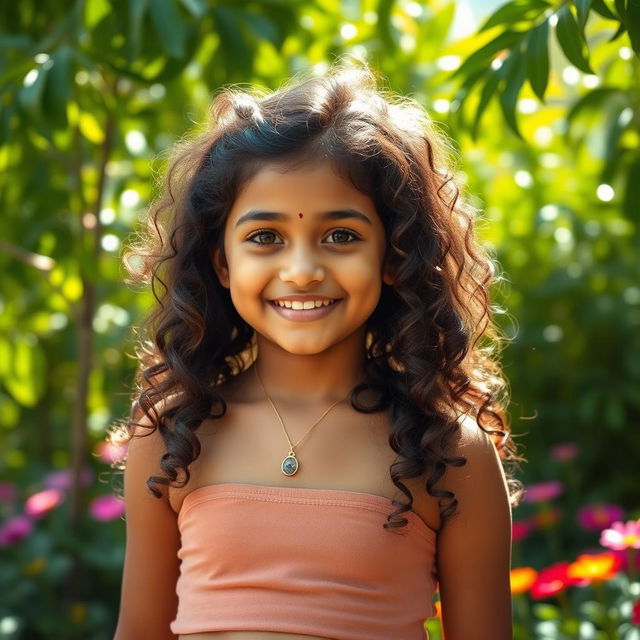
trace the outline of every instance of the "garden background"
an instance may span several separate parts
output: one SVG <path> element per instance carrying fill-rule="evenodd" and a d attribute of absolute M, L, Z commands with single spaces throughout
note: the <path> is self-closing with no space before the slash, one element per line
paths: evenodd
<path fill-rule="evenodd" d="M 640 191 L 640 3 L 636 0 L 514 0 L 507 4 L 393 0 L 74 0 L 4 0 L 0 14 L 0 591 L 0 639 L 111 639 L 117 613 L 124 538 L 121 504 L 112 497 L 109 465 L 121 452 L 104 444 L 105 429 L 128 412 L 134 369 L 132 331 L 150 304 L 150 294 L 124 287 L 119 255 L 151 197 L 171 143 L 204 122 L 213 93 L 224 84 L 251 82 L 273 89 L 294 72 L 323 67 L 342 54 L 366 60 L 387 78 L 390 89 L 416 97 L 452 138 L 459 155 L 460 179 L 481 213 L 479 231 L 501 265 L 502 279 L 494 291 L 495 318 L 511 341 L 502 355 L 513 398 L 509 416 L 525 462 L 518 476 L 530 490 L 514 518 L 514 596 L 515 637 L 520 638 L 640 638 L 632 609 L 638 598 L 633 547 L 640 546 L 640 535 L 631 522 L 626 531 L 600 536 L 615 520 L 632 521 L 639 513 L 640 306 L 638 206 Z M 433 638 L 440 638 L 438 619 L 427 623 Z"/>

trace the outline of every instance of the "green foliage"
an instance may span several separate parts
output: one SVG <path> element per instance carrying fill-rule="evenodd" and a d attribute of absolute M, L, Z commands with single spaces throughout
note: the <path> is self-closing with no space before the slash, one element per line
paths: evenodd
<path fill-rule="evenodd" d="M 513 1 L 501 6 L 474 34 L 454 40 L 450 34 L 455 8 L 454 2 L 413 3 L 403 0 L 275 0 L 247 3 L 199 0 L 23 0 L 5 4 L 0 29 L 0 198 L 4 231 L 0 241 L 0 476 L 19 483 L 23 497 L 36 490 L 48 470 L 82 463 L 99 468 L 92 451 L 102 440 L 105 428 L 126 413 L 134 366 L 131 328 L 150 305 L 150 294 L 123 287 L 118 254 L 155 191 L 154 177 L 163 167 L 163 152 L 190 128 L 205 121 L 211 97 L 221 85 L 240 82 L 275 88 L 288 76 L 345 55 L 368 59 L 388 80 L 390 89 L 416 97 L 447 127 L 460 152 L 464 186 L 482 213 L 480 231 L 506 273 L 495 299 L 497 318 L 513 342 L 503 356 L 513 395 L 512 422 L 529 459 L 522 479 L 544 479 L 556 473 L 545 452 L 557 440 L 579 440 L 583 447 L 584 499 L 606 499 L 633 506 L 638 487 L 632 461 L 640 450 L 631 428 L 638 415 L 640 294 L 638 215 L 640 160 L 639 4 L 635 0 Z M 89 637 L 112 624 L 116 609 L 121 525 L 91 522 L 86 510 L 90 494 L 76 486 L 79 501 L 37 524 L 34 536 L 2 552 L 0 586 L 18 584 L 0 613 L 20 619 L 16 637 Z M 36 558 L 45 558 L 51 573 L 31 574 Z M 85 573 L 74 591 L 68 571 Z M 0 513 L 3 518 L 20 509 L 17 502 Z M 29 614 L 36 605 L 42 613 L 40 624 Z M 99 564 L 103 553 L 113 562 Z"/>

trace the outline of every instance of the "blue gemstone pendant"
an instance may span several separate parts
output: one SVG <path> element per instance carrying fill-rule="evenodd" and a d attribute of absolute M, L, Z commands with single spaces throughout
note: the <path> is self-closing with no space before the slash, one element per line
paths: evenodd
<path fill-rule="evenodd" d="M 299 464 L 294 452 L 290 452 L 290 454 L 286 457 L 284 459 L 281 466 L 282 473 L 287 476 L 293 476 L 298 470 Z"/>

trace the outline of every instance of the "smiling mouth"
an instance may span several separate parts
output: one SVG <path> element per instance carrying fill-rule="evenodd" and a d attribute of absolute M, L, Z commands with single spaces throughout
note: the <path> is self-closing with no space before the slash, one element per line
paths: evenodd
<path fill-rule="evenodd" d="M 336 303 L 339 299 L 330 299 L 308 300 L 303 301 L 299 300 L 292 300 L 281 299 L 277 300 L 271 300 L 270 303 L 276 307 L 285 308 L 295 310 L 310 310 L 320 308 L 327 307 Z"/>

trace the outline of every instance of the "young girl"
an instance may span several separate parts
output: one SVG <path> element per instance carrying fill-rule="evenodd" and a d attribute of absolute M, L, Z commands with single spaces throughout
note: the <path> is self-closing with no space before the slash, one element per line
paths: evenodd
<path fill-rule="evenodd" d="M 142 343 L 139 391 L 126 429 L 130 439 L 125 476 L 127 546 L 117 640 L 417 640 L 427 638 L 424 621 L 435 614 L 432 595 L 439 589 L 446 640 L 504 640 L 511 637 L 510 570 L 511 503 L 518 503 L 519 486 L 502 467 L 517 459 L 503 411 L 505 384 L 495 357 L 496 339 L 487 289 L 495 277 L 490 260 L 474 239 L 472 212 L 461 200 L 445 165 L 446 145 L 418 104 L 382 93 L 369 71 L 340 68 L 260 97 L 238 90 L 225 90 L 214 100 L 209 130 L 178 148 L 169 170 L 163 195 L 150 210 L 148 236 L 129 255 L 130 271 L 151 284 L 159 305 L 149 320 L 149 339 Z"/>

